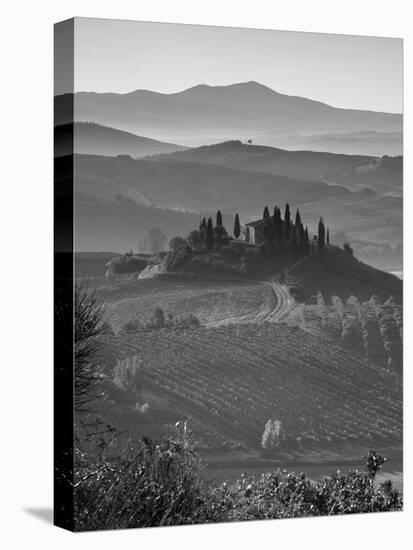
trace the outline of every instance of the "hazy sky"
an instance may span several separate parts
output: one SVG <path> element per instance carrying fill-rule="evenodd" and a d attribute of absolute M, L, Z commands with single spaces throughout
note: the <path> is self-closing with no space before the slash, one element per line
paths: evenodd
<path fill-rule="evenodd" d="M 139 89 L 148 89 L 164 93 L 174 93 L 198 84 L 221 85 L 255 80 L 281 93 L 308 97 L 339 107 L 397 112 L 402 112 L 402 40 L 396 39 L 215 27 L 81 18 L 77 18 L 75 24 L 75 91 L 117 92 L 124 93 Z"/>

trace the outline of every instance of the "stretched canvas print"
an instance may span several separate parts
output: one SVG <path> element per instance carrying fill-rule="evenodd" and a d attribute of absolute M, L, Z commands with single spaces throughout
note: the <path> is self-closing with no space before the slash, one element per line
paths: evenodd
<path fill-rule="evenodd" d="M 76 531 L 196 524 L 402 510 L 403 505 L 402 466 L 402 186 L 403 180 L 402 39 L 76 18 L 55 25 L 55 524 Z"/>

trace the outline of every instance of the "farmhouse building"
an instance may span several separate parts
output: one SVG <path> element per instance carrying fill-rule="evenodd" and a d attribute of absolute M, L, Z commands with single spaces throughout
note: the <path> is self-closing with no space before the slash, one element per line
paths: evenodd
<path fill-rule="evenodd" d="M 246 234 L 246 240 L 253 244 L 257 245 L 261 244 L 265 241 L 264 236 L 264 221 L 262 218 L 258 220 L 251 222 L 245 224 L 247 229 Z M 273 215 L 265 220 L 266 222 L 273 221 Z"/>

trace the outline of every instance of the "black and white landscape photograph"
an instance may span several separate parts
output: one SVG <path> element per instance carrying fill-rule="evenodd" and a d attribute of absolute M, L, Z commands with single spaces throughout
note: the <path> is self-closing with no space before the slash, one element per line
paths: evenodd
<path fill-rule="evenodd" d="M 74 530 L 82 531 L 309 517 L 403 510 L 403 46 L 402 39 L 80 18 L 74 18 L 74 91 L 63 78 L 55 80 L 55 185 L 63 194 L 73 180 L 74 298 Z M 57 311 L 65 318 L 65 304 L 57 301 Z"/>

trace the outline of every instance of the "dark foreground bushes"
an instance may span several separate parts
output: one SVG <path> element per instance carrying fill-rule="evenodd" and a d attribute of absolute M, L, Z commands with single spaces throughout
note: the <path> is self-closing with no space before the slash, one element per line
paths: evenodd
<path fill-rule="evenodd" d="M 242 476 L 235 483 L 212 486 L 205 483 L 202 478 L 203 466 L 193 445 L 185 424 L 180 423 L 173 435 L 159 444 L 146 438 L 135 448 L 130 447 L 128 452 L 111 458 L 104 446 L 91 462 L 91 458 L 78 451 L 75 494 L 76 530 L 117 529 L 124 528 L 280 518 L 317 516 L 397 510 L 402 510 L 402 498 L 399 492 L 393 489 L 390 481 L 377 485 L 374 479 L 384 459 L 371 450 L 366 458 L 366 470 L 362 472 L 352 471 L 344 475 L 337 473 L 322 482 L 312 482 L 303 474 L 296 474 L 278 471 L 257 477 Z"/>

